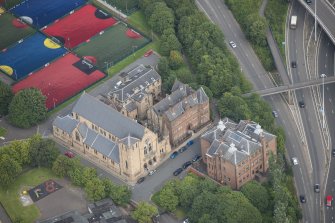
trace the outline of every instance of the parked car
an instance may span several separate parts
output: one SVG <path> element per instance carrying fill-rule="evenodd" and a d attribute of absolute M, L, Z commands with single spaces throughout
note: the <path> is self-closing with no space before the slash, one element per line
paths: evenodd
<path fill-rule="evenodd" d="M 310 0 L 305 0 L 308 5 L 312 4 L 312 1 Z"/>
<path fill-rule="evenodd" d="M 199 155 L 196 155 L 192 160 L 192 162 L 195 162 L 203 158 Z"/>
<path fill-rule="evenodd" d="M 184 220 L 183 223 L 190 223 L 189 219 L 188 218 Z"/>
<path fill-rule="evenodd" d="M 320 191 L 320 185 L 319 184 L 315 184 L 314 187 L 314 191 L 317 193 L 321 192 Z"/>
<path fill-rule="evenodd" d="M 236 48 L 237 46 L 235 42 L 234 41 L 230 41 L 229 44 L 230 44 L 232 48 Z"/>
<path fill-rule="evenodd" d="M 173 172 L 174 177 L 175 176 L 177 176 L 184 170 L 182 168 L 179 168 Z"/>
<path fill-rule="evenodd" d="M 154 174 L 157 170 L 155 168 L 154 170 L 150 170 L 148 175 L 150 176 Z"/>
<path fill-rule="evenodd" d="M 333 197 L 330 195 L 329 194 L 326 198 L 326 206 L 328 207 L 332 207 L 332 203 Z"/>
<path fill-rule="evenodd" d="M 332 152 L 332 156 L 335 157 L 335 149 L 333 149 Z"/>
<path fill-rule="evenodd" d="M 137 182 L 138 184 L 142 183 L 145 179 L 145 177 L 142 177 L 138 179 Z"/>
<path fill-rule="evenodd" d="M 299 107 L 301 108 L 305 108 L 305 104 L 304 101 L 299 101 Z"/>
<path fill-rule="evenodd" d="M 272 115 L 276 118 L 278 117 L 278 115 L 277 111 L 272 111 Z"/>
<path fill-rule="evenodd" d="M 182 147 L 177 151 L 180 153 L 182 153 L 188 149 L 186 148 L 188 147 L 184 146 Z"/>
<path fill-rule="evenodd" d="M 152 48 L 151 50 L 147 51 L 144 55 L 144 57 L 146 57 L 150 56 L 153 52 Z"/>
<path fill-rule="evenodd" d="M 293 157 L 292 160 L 293 165 L 298 165 L 299 163 L 298 164 L 298 159 L 295 157 Z"/>
<path fill-rule="evenodd" d="M 297 65 L 296 61 L 292 61 L 291 63 L 291 67 L 294 68 L 298 67 L 297 66 Z"/>
<path fill-rule="evenodd" d="M 191 140 L 187 142 L 186 146 L 188 147 L 194 144 L 194 142 L 195 141 Z"/>
<path fill-rule="evenodd" d="M 67 151 L 63 154 L 69 158 L 71 158 L 75 157 L 75 154 L 74 153 L 70 151 Z"/>
<path fill-rule="evenodd" d="M 184 169 L 185 169 L 189 166 L 193 164 L 192 163 L 191 161 L 188 161 L 184 163 L 182 167 Z"/>
<path fill-rule="evenodd" d="M 177 151 L 173 152 L 170 156 L 171 159 L 177 158 L 176 157 L 178 154 L 178 152 Z"/>
<path fill-rule="evenodd" d="M 306 203 L 306 199 L 304 195 L 300 195 L 300 202 L 302 203 Z"/>

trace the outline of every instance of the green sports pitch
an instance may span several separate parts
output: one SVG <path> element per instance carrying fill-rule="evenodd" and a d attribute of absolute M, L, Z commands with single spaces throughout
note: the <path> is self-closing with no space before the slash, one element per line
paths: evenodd
<path fill-rule="evenodd" d="M 126 14 L 129 14 L 137 10 L 139 6 L 139 0 L 105 0 L 108 4 L 113 6 L 115 7 L 122 12 Z"/>
<path fill-rule="evenodd" d="M 114 64 L 126 57 L 133 54 L 138 50 L 150 42 L 148 38 L 140 35 L 136 38 L 131 38 L 131 35 L 126 35 L 129 31 L 128 27 L 124 23 L 120 22 L 113 26 L 96 36 L 90 39 L 90 41 L 82 44 L 73 50 L 78 55 L 83 57 L 88 56 L 94 57 L 96 60 L 96 65 L 101 69 L 106 68 L 106 64 Z"/>
<path fill-rule="evenodd" d="M 1 50 L 8 47 L 18 41 L 36 32 L 35 31 L 35 30 L 28 26 L 25 26 L 18 21 L 13 21 L 17 19 L 13 16 L 7 13 L 0 15 L 0 50 Z M 19 24 L 17 25 L 15 27 L 15 24 Z"/>

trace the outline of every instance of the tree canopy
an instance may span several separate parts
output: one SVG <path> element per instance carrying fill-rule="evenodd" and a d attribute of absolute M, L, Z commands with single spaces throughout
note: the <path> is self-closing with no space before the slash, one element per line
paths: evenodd
<path fill-rule="evenodd" d="M 140 223 L 151 223 L 152 221 L 152 217 L 156 216 L 158 213 L 158 211 L 156 207 L 149 204 L 145 202 L 140 202 L 137 206 L 134 212 L 132 213 L 132 217 Z"/>
<path fill-rule="evenodd" d="M 0 116 L 3 116 L 8 114 L 8 110 L 10 102 L 11 102 L 14 95 L 9 85 L 8 85 L 4 83 L 0 80 Z"/>

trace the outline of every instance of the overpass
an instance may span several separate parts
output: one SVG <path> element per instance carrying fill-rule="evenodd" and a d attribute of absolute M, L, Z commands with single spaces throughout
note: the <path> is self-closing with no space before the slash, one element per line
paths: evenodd
<path fill-rule="evenodd" d="M 252 95 L 250 94 L 256 93 L 260 95 L 261 96 L 267 96 L 276 94 L 283 93 L 304 88 L 315 86 L 322 85 L 323 81 L 322 78 L 320 78 L 318 79 L 310 80 L 310 81 L 293 84 L 280 86 L 272 88 L 270 88 L 251 92 L 243 95 L 248 96 Z M 335 76 L 330 76 L 332 77 L 328 77 L 324 78 L 324 84 L 333 83 L 335 82 Z"/>
<path fill-rule="evenodd" d="M 320 25 L 327 34 L 334 44 L 335 44 L 335 8 L 327 1 L 329 0 L 313 0 L 311 5 L 307 5 L 305 1 L 306 0 L 298 0 L 314 17 L 315 3 L 316 5 L 316 16 L 318 24 Z M 302 20 L 303 18 L 299 19 Z"/>

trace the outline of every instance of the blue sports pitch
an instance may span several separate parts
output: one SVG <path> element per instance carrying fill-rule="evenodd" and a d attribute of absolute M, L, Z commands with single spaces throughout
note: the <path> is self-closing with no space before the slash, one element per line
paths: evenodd
<path fill-rule="evenodd" d="M 27 22 L 39 28 L 43 27 L 51 23 L 57 19 L 67 14 L 71 11 L 87 2 L 84 0 L 26 0 L 10 9 L 10 12 L 21 18 Z"/>
<path fill-rule="evenodd" d="M 41 67 L 60 56 L 66 54 L 67 50 L 59 45 L 53 42 L 45 36 L 39 33 L 37 33 L 25 39 L 21 42 L 9 48 L 5 51 L 0 52 L 0 69 L 8 75 L 14 80 L 18 80 L 28 75 L 28 74 Z"/>

